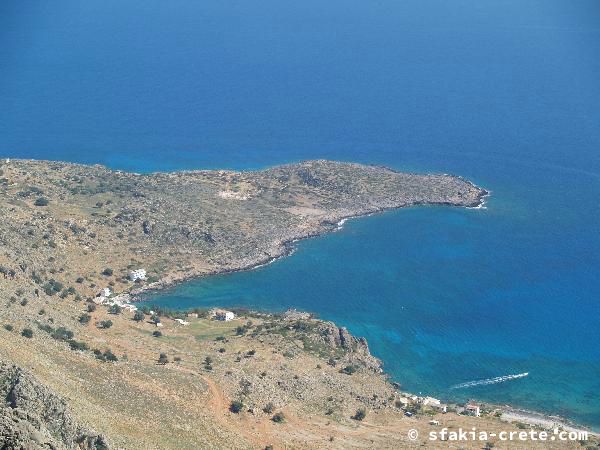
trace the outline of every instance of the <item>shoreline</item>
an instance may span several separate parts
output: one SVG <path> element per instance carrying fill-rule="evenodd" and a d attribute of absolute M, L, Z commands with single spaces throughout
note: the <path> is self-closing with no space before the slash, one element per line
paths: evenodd
<path fill-rule="evenodd" d="M 539 426 L 548 429 L 562 428 L 562 430 L 580 432 L 588 432 L 590 436 L 600 437 L 600 432 L 595 430 L 591 427 L 577 423 L 566 418 L 559 416 L 516 407 L 509 405 L 499 405 L 483 403 L 486 407 L 494 408 L 502 411 L 502 415 L 499 419 L 508 422 L 520 422 L 528 424 L 532 426 Z"/>

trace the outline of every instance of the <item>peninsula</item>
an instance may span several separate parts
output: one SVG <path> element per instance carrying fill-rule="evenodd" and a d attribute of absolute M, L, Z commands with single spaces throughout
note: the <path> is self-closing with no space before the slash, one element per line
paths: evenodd
<path fill-rule="evenodd" d="M 488 192 L 457 176 L 400 173 L 387 168 L 328 161 L 309 161 L 257 171 L 194 171 L 146 174 L 127 173 L 102 167 L 43 161 L 7 160 L 0 165 L 0 356 L 0 375 L 4 402 L 0 407 L 0 440 L 9 448 L 159 449 L 236 448 L 394 448 L 420 446 L 431 429 L 475 426 L 492 431 L 508 427 L 487 410 L 481 418 L 442 412 L 434 400 L 409 395 L 388 381 L 378 360 L 369 353 L 367 342 L 332 324 L 295 311 L 283 315 L 238 311 L 220 321 L 207 311 L 180 313 L 126 309 L 117 302 L 100 301 L 209 274 L 248 269 L 288 254 L 294 241 L 334 230 L 344 218 L 415 205 L 479 206 Z M 536 448 L 578 448 L 579 443 L 544 443 Z M 408 430 L 417 430 L 422 437 L 412 441 Z M 468 448 L 482 448 L 479 443 L 462 443 Z"/>
<path fill-rule="evenodd" d="M 27 270 L 18 270 L 20 278 L 35 273 L 45 279 L 53 278 L 70 285 L 82 277 L 87 281 L 78 285 L 79 294 L 95 296 L 97 288 L 109 281 L 115 282 L 113 291 L 125 291 L 131 286 L 123 279 L 131 268 L 144 267 L 152 279 L 159 279 L 165 284 L 205 274 L 247 269 L 286 254 L 291 242 L 335 229 L 337 223 L 346 217 L 364 215 L 387 209 L 418 205 L 478 206 L 487 192 L 456 176 L 404 174 L 385 168 L 327 161 L 312 161 L 282 166 L 260 171 L 190 171 L 169 173 L 137 174 L 111 170 L 104 167 L 51 162 L 13 160 L 0 166 L 1 214 L 8 219 L 0 225 L 5 247 L 4 265 L 26 264 Z M 113 272 L 108 277 L 102 272 L 106 269 Z M 57 273 L 47 276 L 54 267 Z"/>

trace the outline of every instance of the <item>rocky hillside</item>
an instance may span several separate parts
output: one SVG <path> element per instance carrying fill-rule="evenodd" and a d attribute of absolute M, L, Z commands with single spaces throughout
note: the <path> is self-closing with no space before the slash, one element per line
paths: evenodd
<path fill-rule="evenodd" d="M 104 437 L 78 424 L 70 414 L 66 402 L 46 387 L 38 382 L 29 374 L 16 366 L 0 361 L 0 391 L 3 401 L 0 407 L 0 448 L 5 449 L 23 450 L 62 449 L 106 450 L 110 448 Z"/>

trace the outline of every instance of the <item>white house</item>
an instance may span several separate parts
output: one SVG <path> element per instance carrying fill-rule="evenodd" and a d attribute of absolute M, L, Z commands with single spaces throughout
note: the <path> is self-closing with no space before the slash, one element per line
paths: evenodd
<path fill-rule="evenodd" d="M 472 402 L 470 402 L 465 405 L 464 409 L 466 414 L 471 415 L 478 417 L 481 415 L 480 406 Z"/>
<path fill-rule="evenodd" d="M 136 269 L 138 270 L 134 270 L 129 273 L 129 279 L 134 282 L 138 280 L 146 280 L 147 273 L 145 269 Z"/>
<path fill-rule="evenodd" d="M 190 318 L 199 318 L 198 313 L 187 313 L 187 317 Z"/>
<path fill-rule="evenodd" d="M 408 406 L 410 402 L 408 398 L 404 397 L 400 397 L 398 400 L 403 406 L 404 407 Z"/>
<path fill-rule="evenodd" d="M 234 319 L 235 318 L 235 314 L 233 312 L 229 311 L 221 310 L 219 310 L 215 312 L 215 317 L 217 320 L 226 321 L 230 321 Z"/>
<path fill-rule="evenodd" d="M 419 402 L 425 406 L 428 406 L 438 410 L 444 413 L 448 412 L 447 411 L 447 405 L 444 404 L 439 400 L 435 398 L 431 397 L 422 397 L 424 398 L 419 398 Z"/>

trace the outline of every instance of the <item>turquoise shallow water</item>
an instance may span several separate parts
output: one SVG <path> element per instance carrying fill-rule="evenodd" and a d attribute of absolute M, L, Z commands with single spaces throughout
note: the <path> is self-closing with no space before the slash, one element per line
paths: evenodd
<path fill-rule="evenodd" d="M 152 300 L 173 307 L 218 304 L 281 310 L 291 306 L 311 310 L 367 337 L 374 353 L 383 359 L 389 372 L 409 389 L 449 398 L 474 397 L 555 412 L 600 428 L 600 268 L 600 29 L 600 7 L 596 0 L 443 0 L 290 2 L 286 0 L 245 1 L 69 0 L 58 2 L 4 0 L 0 10 L 0 156 L 40 158 L 96 163 L 142 172 L 194 168 L 254 168 L 310 158 L 326 158 L 384 164 L 403 170 L 450 172 L 463 175 L 493 191 L 488 210 L 418 208 L 350 221 L 341 232 L 301 243 L 293 256 L 256 271 L 194 281 Z M 527 379 L 461 391 L 448 390 L 451 384 L 525 371 L 531 372 Z"/>

